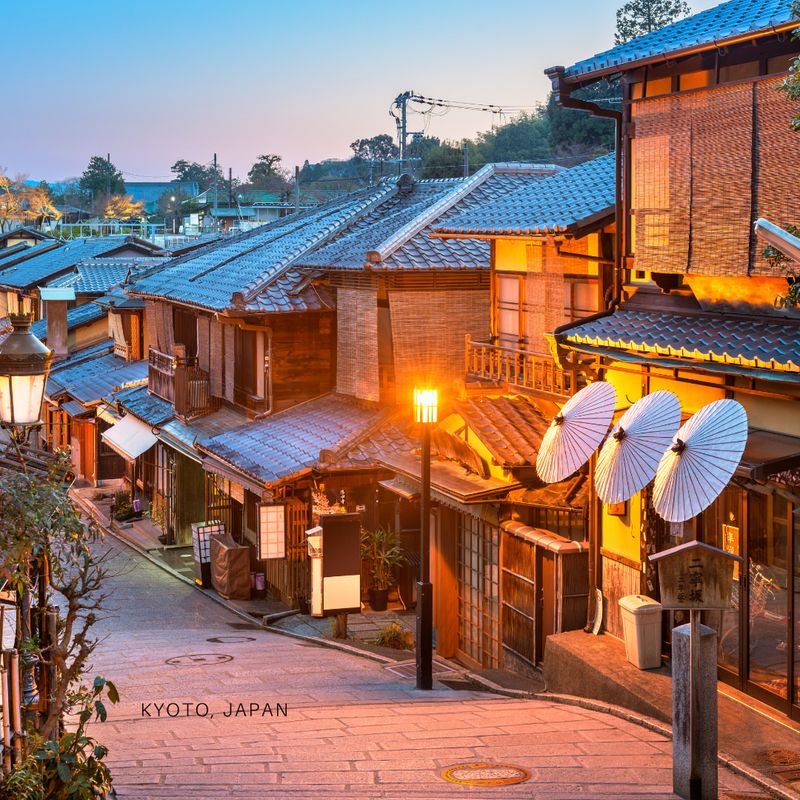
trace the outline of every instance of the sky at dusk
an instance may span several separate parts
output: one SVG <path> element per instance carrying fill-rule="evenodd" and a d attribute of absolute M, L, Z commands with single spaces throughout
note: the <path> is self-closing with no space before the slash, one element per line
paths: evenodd
<path fill-rule="evenodd" d="M 167 179 L 177 158 L 208 163 L 216 150 L 220 164 L 243 177 L 259 153 L 278 153 L 286 166 L 351 155 L 350 141 L 380 133 L 396 134 L 388 109 L 393 98 L 407 88 L 429 97 L 514 106 L 534 105 L 544 100 L 550 87 L 542 69 L 555 64 L 568 64 L 612 46 L 616 9 L 624 0 L 496 0 L 490 3 L 473 0 L 405 0 L 401 4 L 356 0 L 260 0 L 126 3 L 90 0 L 68 3 L 45 0 L 34 5 L 3 0 L 5 78 L 0 84 L 0 99 L 7 114 L 0 145 L 0 168 L 36 179 L 58 180 L 81 174 L 90 156 L 108 154 L 127 180 Z M 492 126 L 490 114 L 454 110 L 428 119 L 427 134 L 460 140 Z M 691 0 L 694 11 L 717 5 L 716 0 Z M 408 130 L 421 130 L 426 119 L 412 114 Z"/>

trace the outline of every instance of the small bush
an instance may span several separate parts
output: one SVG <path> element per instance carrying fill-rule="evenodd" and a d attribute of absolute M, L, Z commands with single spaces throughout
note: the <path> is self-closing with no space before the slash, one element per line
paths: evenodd
<path fill-rule="evenodd" d="M 405 631 L 397 622 L 393 622 L 381 629 L 376 639 L 374 640 L 374 644 L 385 647 L 402 650 L 412 650 L 414 645 L 412 633 Z"/>

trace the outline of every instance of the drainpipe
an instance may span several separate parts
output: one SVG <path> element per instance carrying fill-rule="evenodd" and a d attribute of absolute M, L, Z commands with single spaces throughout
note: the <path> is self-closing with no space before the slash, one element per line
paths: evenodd
<path fill-rule="evenodd" d="M 615 155 L 616 159 L 615 182 L 615 224 L 613 293 L 608 306 L 611 310 L 619 305 L 622 292 L 623 244 L 626 240 L 625 231 L 626 223 L 623 212 L 623 113 L 602 107 L 595 103 L 574 98 L 571 94 L 572 88 L 564 81 L 565 69 L 562 65 L 545 69 L 545 74 L 550 78 L 554 97 L 557 104 L 563 107 L 589 113 L 594 116 L 612 119 L 615 124 Z"/>

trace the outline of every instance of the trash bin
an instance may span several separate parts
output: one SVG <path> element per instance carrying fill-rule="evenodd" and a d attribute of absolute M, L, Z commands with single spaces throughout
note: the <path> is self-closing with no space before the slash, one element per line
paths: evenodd
<path fill-rule="evenodd" d="M 661 666 L 661 617 L 662 605 L 651 598 L 641 595 L 631 595 L 619 599 L 623 624 L 627 660 L 640 669 L 654 669 Z"/>

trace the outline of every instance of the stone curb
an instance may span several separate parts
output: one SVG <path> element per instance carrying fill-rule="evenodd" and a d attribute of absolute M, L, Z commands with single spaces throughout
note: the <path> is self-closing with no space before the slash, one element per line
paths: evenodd
<path fill-rule="evenodd" d="M 110 536 L 136 552 L 150 562 L 184 583 L 198 591 L 213 601 L 231 611 L 241 618 L 269 632 L 359 656 L 384 664 L 397 663 L 393 659 L 340 642 L 296 633 L 275 627 L 269 623 L 298 612 L 279 612 L 260 618 L 241 610 L 224 598 L 203 588 L 162 561 L 156 558 L 140 545 L 125 535 L 122 529 L 115 527 L 111 521 L 99 514 L 92 505 L 79 496 L 71 494 L 72 500 Z"/>
<path fill-rule="evenodd" d="M 672 728 L 654 719 L 637 713 L 623 707 L 601 701 L 569 695 L 552 694 L 545 691 L 530 696 L 566 705 L 576 706 L 600 713 L 605 713 L 641 726 L 672 740 Z M 766 775 L 726 753 L 718 752 L 718 763 L 755 784 L 781 800 L 796 800 L 800 795 L 775 781 Z"/>

